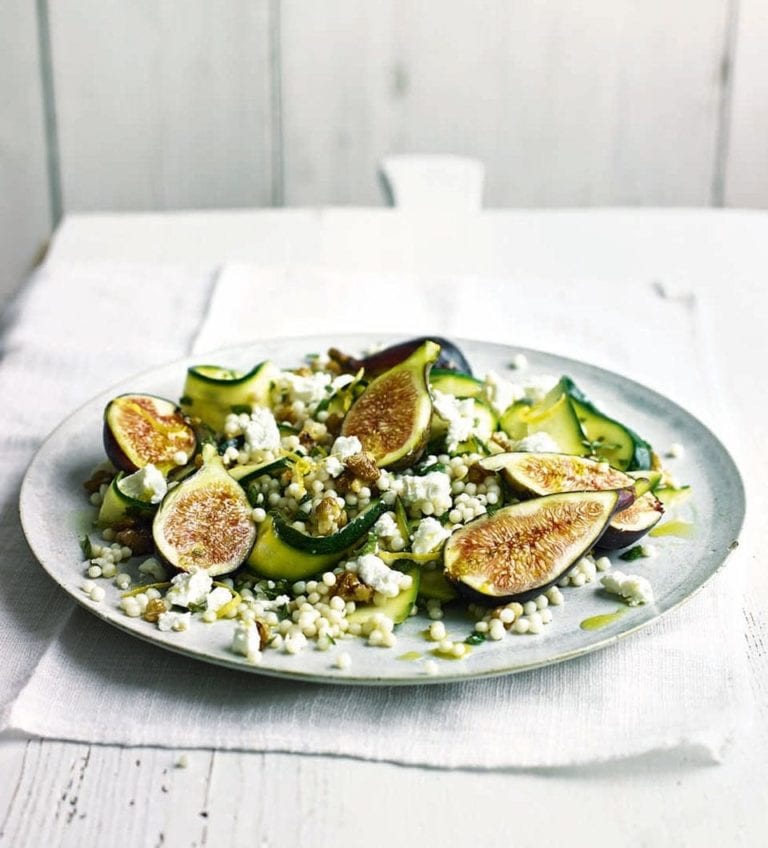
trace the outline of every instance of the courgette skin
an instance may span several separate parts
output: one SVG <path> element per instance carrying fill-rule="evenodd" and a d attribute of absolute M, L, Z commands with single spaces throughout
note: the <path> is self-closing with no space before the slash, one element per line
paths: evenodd
<path fill-rule="evenodd" d="M 647 470 L 652 468 L 652 446 L 630 428 L 601 412 L 576 385 L 570 377 L 562 377 L 560 383 L 570 398 L 584 430 L 588 441 L 595 443 L 601 441 L 619 446 L 615 449 L 604 452 L 604 457 L 611 465 L 622 470 Z"/>
<path fill-rule="evenodd" d="M 247 561 L 247 566 L 259 574 L 269 578 L 298 580 L 313 576 L 335 565 L 362 540 L 379 517 L 388 507 L 378 499 L 339 532 L 326 537 L 312 537 L 291 526 L 283 517 L 276 513 L 270 513 L 260 527 L 256 543 Z"/>
<path fill-rule="evenodd" d="M 251 370 L 244 374 L 214 365 L 198 365 L 189 367 L 180 404 L 185 413 L 204 422 L 218 432 L 222 431 L 228 414 L 257 405 L 267 405 L 274 367 L 268 360 L 254 366 Z"/>
<path fill-rule="evenodd" d="M 153 504 L 130 497 L 120 490 L 119 485 L 120 480 L 127 475 L 120 470 L 113 479 L 106 491 L 100 508 L 97 521 L 100 526 L 107 527 L 114 525 L 126 518 L 147 518 L 152 516 L 157 509 L 158 504 Z"/>
<path fill-rule="evenodd" d="M 483 391 L 483 383 L 472 375 L 461 372 L 443 369 L 433 368 L 430 374 L 429 382 L 432 389 L 460 398 L 479 397 Z"/>

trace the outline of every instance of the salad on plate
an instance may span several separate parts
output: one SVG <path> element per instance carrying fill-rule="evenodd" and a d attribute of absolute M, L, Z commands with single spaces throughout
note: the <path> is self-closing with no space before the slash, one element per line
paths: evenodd
<path fill-rule="evenodd" d="M 356 355 L 331 349 L 287 370 L 268 360 L 245 372 L 207 363 L 188 368 L 179 401 L 148 394 L 122 394 L 109 401 L 103 414 L 105 459 L 86 482 L 96 530 L 82 537 L 85 577 L 81 589 L 95 603 L 106 602 L 104 579 L 118 587 L 121 614 L 146 622 L 146 627 L 180 634 L 198 627 L 226 628 L 230 653 L 255 666 L 270 652 L 330 651 L 332 667 L 342 672 L 350 667 L 349 640 L 363 640 L 371 647 L 397 650 L 399 625 L 423 618 L 423 637 L 430 646 L 423 673 L 439 675 L 441 660 L 462 660 L 485 642 L 544 634 L 564 601 L 563 591 L 597 581 L 625 607 L 653 603 L 653 588 L 647 578 L 613 567 L 612 552 L 627 562 L 655 555 L 655 546 L 643 540 L 690 491 L 676 482 L 649 443 L 590 399 L 567 375 L 529 375 L 524 355 L 510 362 L 510 374 L 475 375 L 460 349 L 446 339 L 427 337 Z M 460 639 L 449 635 L 442 617 L 450 606 L 466 613 L 466 628 Z M 683 446 L 672 445 L 667 455 L 680 455 Z"/>

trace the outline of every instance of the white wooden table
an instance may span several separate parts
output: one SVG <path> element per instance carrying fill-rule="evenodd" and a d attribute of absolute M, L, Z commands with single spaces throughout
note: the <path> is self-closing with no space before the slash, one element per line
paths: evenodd
<path fill-rule="evenodd" d="M 542 772 L 479 773 L 417 769 L 332 758 L 191 751 L 187 768 L 174 767 L 182 751 L 115 748 L 19 739 L 0 740 L 0 844 L 11 845 L 374 845 L 556 844 L 597 845 L 764 845 L 768 839 L 768 626 L 764 599 L 768 594 L 768 570 L 756 557 L 749 564 L 749 589 L 743 606 L 750 671 L 757 702 L 756 724 L 739 735 L 721 765 L 701 764 L 693 754 L 656 756 L 607 765 Z M 351 209 L 80 216 L 66 219 L 53 240 L 47 262 L 120 260 L 218 263 L 239 260 L 279 265 L 289 261 L 349 270 L 418 271 L 433 273 L 583 277 L 584 285 L 608 287 L 631 308 L 634 297 L 671 298 L 693 294 L 714 298 L 721 327 L 714 359 L 729 376 L 727 398 L 742 423 L 736 454 L 747 480 L 766 479 L 764 370 L 768 355 L 764 325 L 768 310 L 768 214 L 689 210 L 491 211 L 462 216 Z"/>

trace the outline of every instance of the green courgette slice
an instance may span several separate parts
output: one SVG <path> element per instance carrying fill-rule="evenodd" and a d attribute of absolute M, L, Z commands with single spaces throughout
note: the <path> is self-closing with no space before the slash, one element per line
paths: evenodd
<path fill-rule="evenodd" d="M 127 495 L 120 488 L 120 482 L 126 475 L 121 471 L 114 477 L 106 491 L 99 512 L 97 521 L 100 526 L 107 527 L 114 525 L 126 518 L 147 518 L 152 516 L 157 509 L 157 505 Z"/>
<path fill-rule="evenodd" d="M 646 470 L 652 467 L 652 446 L 627 426 L 607 416 L 595 407 L 569 377 L 562 377 L 560 383 L 561 387 L 569 396 L 591 448 L 596 455 L 620 470 Z"/>
<path fill-rule="evenodd" d="M 474 377 L 465 373 L 441 369 L 433 368 L 430 374 L 429 382 L 432 389 L 460 398 L 479 397 L 483 391 L 483 382 Z"/>
<path fill-rule="evenodd" d="M 275 371 L 274 365 L 268 360 L 257 365 L 246 373 L 214 365 L 200 365 L 189 367 L 180 404 L 186 415 L 200 419 L 218 432 L 222 432 L 227 415 L 233 412 L 249 411 L 253 405 L 268 405 L 270 388 Z"/>
<path fill-rule="evenodd" d="M 286 519 L 277 513 L 270 513 L 260 526 L 256 543 L 247 561 L 247 566 L 260 575 L 269 578 L 298 580 L 308 578 L 336 565 L 343 557 L 363 539 L 379 517 L 388 508 L 382 501 L 376 500 L 339 532 L 326 537 L 313 537 L 291 526 Z"/>

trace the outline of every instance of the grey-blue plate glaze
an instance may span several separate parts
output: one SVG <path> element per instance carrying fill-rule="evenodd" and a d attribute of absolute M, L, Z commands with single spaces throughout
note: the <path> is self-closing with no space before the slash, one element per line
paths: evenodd
<path fill-rule="evenodd" d="M 197 361 L 189 358 L 147 372 L 103 392 L 64 421 L 48 438 L 34 458 L 25 476 L 20 499 L 21 522 L 32 550 L 44 568 L 74 600 L 111 625 L 158 646 L 191 657 L 248 672 L 322 682 L 379 685 L 431 683 L 507 674 L 567 660 L 610 645 L 678 606 L 703 587 L 722 566 L 738 538 L 744 515 L 744 489 L 735 463 L 718 439 L 699 421 L 669 399 L 619 375 L 584 363 L 537 351 L 473 341 L 459 341 L 476 373 L 506 370 L 514 354 L 522 352 L 529 358 L 528 374 L 568 374 L 612 416 L 626 423 L 662 450 L 675 441 L 686 445 L 685 457 L 673 463 L 677 479 L 691 485 L 693 494 L 684 509 L 696 518 L 693 538 L 660 537 L 652 540 L 658 551 L 656 558 L 620 564 L 623 570 L 649 577 L 654 588 L 655 604 L 629 609 L 610 626 L 597 630 L 580 629 L 580 621 L 615 610 L 618 602 L 600 590 L 598 581 L 581 588 L 564 588 L 565 605 L 553 609 L 553 621 L 538 636 L 510 635 L 500 642 L 485 642 L 460 661 L 438 660 L 439 674 L 427 677 L 424 667 L 434 645 L 423 637 L 429 620 L 417 615 L 397 628 L 398 643 L 394 649 L 373 648 L 358 639 L 342 639 L 327 653 L 309 648 L 295 657 L 267 649 L 258 667 L 229 652 L 233 623 L 225 620 L 208 625 L 196 620 L 188 632 L 165 634 L 143 620 L 128 618 L 119 609 L 120 592 L 109 579 L 98 581 L 106 590 L 106 600 L 94 604 L 80 589 L 85 574 L 77 535 L 90 529 L 95 513 L 83 496 L 82 483 L 103 456 L 101 433 L 103 408 L 112 397 L 123 392 L 149 392 L 170 398 L 180 396 L 187 366 Z M 364 349 L 372 340 L 370 336 L 352 335 L 330 338 L 320 336 L 276 340 L 222 351 L 204 358 L 234 367 L 248 367 L 268 357 L 283 367 L 294 367 L 305 353 L 335 346 L 351 351 Z M 459 610 L 447 610 L 445 621 L 450 637 L 463 640 L 472 630 L 472 621 Z M 336 669 L 333 661 L 341 649 L 351 654 L 352 662 L 347 672 Z M 397 659 L 413 652 L 421 657 L 415 660 Z M 376 341 L 393 342 L 399 338 L 376 336 Z M 127 569 L 137 575 L 135 560 Z"/>

